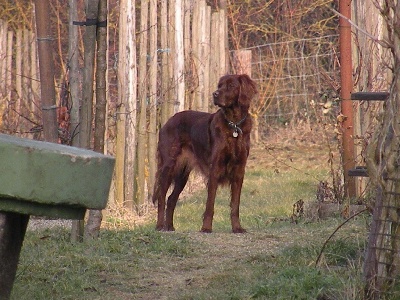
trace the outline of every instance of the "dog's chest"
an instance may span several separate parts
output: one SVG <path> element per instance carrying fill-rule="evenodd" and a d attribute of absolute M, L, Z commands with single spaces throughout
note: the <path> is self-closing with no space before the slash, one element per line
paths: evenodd
<path fill-rule="evenodd" d="M 225 153 L 225 162 L 228 163 L 238 164 L 243 163 L 243 161 L 247 158 L 248 154 L 248 149 L 247 144 L 244 140 L 242 136 L 237 136 L 239 137 L 234 137 L 227 139 L 227 143 L 226 147 L 223 152 Z"/>

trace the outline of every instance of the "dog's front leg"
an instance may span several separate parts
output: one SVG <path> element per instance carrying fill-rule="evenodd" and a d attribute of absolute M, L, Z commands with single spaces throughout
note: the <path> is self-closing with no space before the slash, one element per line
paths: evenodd
<path fill-rule="evenodd" d="M 165 222 L 165 199 L 164 197 L 160 197 L 158 200 L 158 206 L 157 219 L 156 230 L 160 231 L 163 230 L 164 230 Z"/>
<path fill-rule="evenodd" d="M 206 204 L 206 208 L 203 217 L 203 225 L 201 229 L 201 232 L 207 233 L 211 233 L 212 231 L 212 226 L 214 211 L 215 200 L 218 183 L 217 178 L 214 178 L 214 176 L 210 175 L 208 183 L 208 195 Z"/>
<path fill-rule="evenodd" d="M 239 215 L 240 198 L 243 181 L 243 176 L 241 176 L 233 179 L 231 183 L 231 218 L 232 232 L 235 233 L 245 233 L 246 231 L 245 229 L 241 227 Z"/>

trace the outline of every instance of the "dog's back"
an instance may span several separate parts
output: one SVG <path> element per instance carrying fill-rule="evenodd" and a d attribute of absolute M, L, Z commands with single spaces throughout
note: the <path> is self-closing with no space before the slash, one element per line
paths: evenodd
<path fill-rule="evenodd" d="M 160 168 L 168 164 L 175 169 L 172 173 L 178 172 L 184 167 L 191 169 L 197 168 L 204 173 L 208 173 L 208 168 L 210 157 L 210 144 L 209 125 L 213 117 L 213 114 L 203 112 L 187 110 L 187 111 L 179 112 L 169 119 L 167 123 L 161 128 L 159 136 L 158 153 L 158 163 Z"/>

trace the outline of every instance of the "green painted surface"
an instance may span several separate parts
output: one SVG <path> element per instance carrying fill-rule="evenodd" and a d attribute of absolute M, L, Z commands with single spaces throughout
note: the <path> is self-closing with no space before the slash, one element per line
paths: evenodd
<path fill-rule="evenodd" d="M 62 205 L 49 205 L 32 202 L 25 201 L 21 201 L 14 199 L 8 199 L 0 198 L 0 210 L 3 211 L 32 215 L 39 216 L 44 216 L 54 218 L 69 219 L 73 219 L 80 220 L 84 218 L 86 210 L 87 208 Z"/>
<path fill-rule="evenodd" d="M 106 206 L 114 165 L 114 158 L 88 150 L 51 143 L 29 140 L 0 134 L 0 210 L 11 211 L 9 200 L 13 199 L 17 200 L 15 206 L 19 206 L 22 211 L 17 211 L 23 213 L 28 207 L 25 203 L 33 203 L 38 207 L 64 207 L 102 209 Z"/>

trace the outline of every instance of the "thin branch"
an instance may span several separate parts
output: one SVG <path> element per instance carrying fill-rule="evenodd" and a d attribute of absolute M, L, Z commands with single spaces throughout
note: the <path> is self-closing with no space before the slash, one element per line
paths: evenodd
<path fill-rule="evenodd" d="M 318 266 L 320 260 L 323 252 L 327 244 L 330 240 L 336 233 L 336 232 L 348 222 L 355 217 L 360 214 L 366 211 L 368 211 L 368 208 L 366 208 L 356 213 L 348 218 L 335 229 L 334 231 L 324 243 L 319 254 L 315 263 L 316 266 Z"/>

